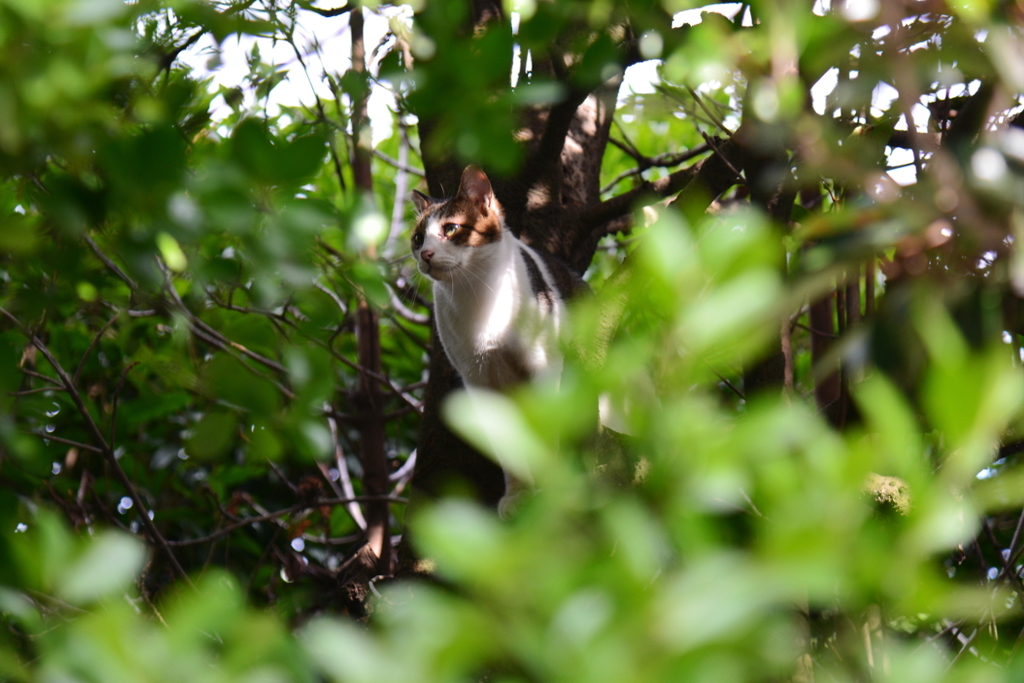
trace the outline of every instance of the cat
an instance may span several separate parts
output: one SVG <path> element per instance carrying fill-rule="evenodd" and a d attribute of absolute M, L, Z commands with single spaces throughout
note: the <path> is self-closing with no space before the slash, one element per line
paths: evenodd
<path fill-rule="evenodd" d="M 457 193 L 451 199 L 434 199 L 414 190 L 412 198 L 418 213 L 411 249 L 420 271 L 432 280 L 435 320 L 444 351 L 470 391 L 479 387 L 501 392 L 539 377 L 560 377 L 563 359 L 558 345 L 568 320 L 566 301 L 587 287 L 580 278 L 553 256 L 524 244 L 511 232 L 487 175 L 477 166 L 468 166 L 463 172 Z M 531 483 L 518 481 L 505 466 L 505 493 L 498 505 L 499 516 L 507 517 L 515 510 Z"/>

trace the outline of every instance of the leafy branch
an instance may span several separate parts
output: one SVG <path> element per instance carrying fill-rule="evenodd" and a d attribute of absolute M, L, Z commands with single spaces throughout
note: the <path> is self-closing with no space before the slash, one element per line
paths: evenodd
<path fill-rule="evenodd" d="M 12 322 L 43 355 L 57 374 L 64 388 L 68 393 L 92 436 L 97 448 L 140 512 L 140 519 L 152 542 L 163 551 L 168 561 L 180 578 L 190 585 L 191 581 L 172 551 L 169 543 L 160 532 L 151 518 L 147 507 L 132 482 L 122 468 L 110 442 L 106 439 L 87 407 L 73 380 L 66 372 L 47 346 L 17 318 L 5 308 L 0 307 L 0 314 Z"/>

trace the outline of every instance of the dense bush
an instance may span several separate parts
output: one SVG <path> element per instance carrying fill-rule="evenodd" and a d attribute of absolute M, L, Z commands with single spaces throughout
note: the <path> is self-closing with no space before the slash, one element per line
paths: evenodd
<path fill-rule="evenodd" d="M 0 0 L 0 679 L 18 681 L 777 680 L 1024 681 L 1024 468 L 1023 264 L 1015 242 L 1024 238 L 1024 10 L 1018 2 L 738 3 L 699 17 L 686 2 L 419 2 L 410 10 L 291 1 Z M 411 187 L 442 194 L 469 161 L 486 167 L 515 230 L 584 271 L 595 294 L 577 303 L 561 385 L 467 398 L 431 338 L 427 287 L 404 257 Z M 532 472 L 538 490 L 513 520 L 501 522 L 492 510 L 496 469 L 478 456 L 498 450 Z M 396 98 L 389 136 L 372 150 L 366 98 L 388 89 Z M 245 81 L 221 86 L 193 65 L 246 49 Z M 317 20 L 340 30 L 353 64 L 332 64 L 305 30 Z M 632 93 L 626 67 L 657 58 L 657 87 Z M 283 84 L 305 77 L 317 83 L 308 106 L 277 99 Z M 611 400 L 620 434 L 600 429 L 593 406 Z M 377 51 L 366 37 L 366 19 L 391 24 Z"/>

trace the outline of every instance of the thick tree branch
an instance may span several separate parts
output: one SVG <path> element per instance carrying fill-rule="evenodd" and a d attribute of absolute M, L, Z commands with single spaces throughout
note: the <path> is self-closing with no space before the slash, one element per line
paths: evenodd
<path fill-rule="evenodd" d="M 169 70 L 181 53 L 195 44 L 206 34 L 205 30 L 201 29 L 190 36 L 181 44 L 173 47 L 168 52 L 160 54 L 158 62 L 160 70 Z"/>
<path fill-rule="evenodd" d="M 372 192 L 373 184 L 370 156 L 370 147 L 369 140 L 363 137 L 363 128 L 368 125 L 368 101 L 369 89 L 368 84 L 352 105 L 352 164 L 355 187 L 361 192 Z M 364 29 L 365 19 L 362 9 L 352 13 L 350 19 L 350 31 L 352 38 L 352 72 L 366 76 L 366 50 L 364 40 Z"/>
<path fill-rule="evenodd" d="M 568 93 L 565 99 L 551 108 L 532 163 L 526 163 L 523 174 L 524 179 L 545 177 L 558 167 L 565 141 L 577 110 L 590 94 L 589 90 L 569 87 L 567 83 Z"/>
<path fill-rule="evenodd" d="M 907 130 L 894 130 L 888 141 L 887 145 L 894 148 L 915 149 L 915 140 L 921 141 L 927 148 L 931 149 L 938 148 L 942 136 L 938 133 L 912 133 Z"/>
<path fill-rule="evenodd" d="M 739 150 L 736 144 L 731 140 L 723 143 L 714 154 L 688 167 L 659 180 L 642 184 L 629 191 L 590 207 L 579 216 L 571 226 L 571 243 L 575 246 L 567 263 L 578 272 L 583 272 L 588 266 L 600 238 L 610 233 L 609 225 L 629 220 L 632 212 L 636 207 L 655 203 L 673 195 L 678 195 L 670 203 L 682 208 L 683 212 L 703 213 L 714 200 L 740 179 L 735 172 L 734 163 L 738 161 Z"/>
<path fill-rule="evenodd" d="M 381 496 L 386 494 L 388 489 L 388 474 L 385 453 L 383 414 L 383 402 L 377 384 L 366 370 L 380 373 L 379 321 L 366 300 L 361 300 L 358 311 L 357 338 L 360 366 L 366 369 L 360 373 L 359 388 L 356 399 L 361 415 L 361 444 L 360 455 L 364 470 L 363 482 L 365 490 L 371 495 Z M 391 561 L 389 509 L 387 505 L 378 502 L 367 505 L 367 541 L 378 560 L 377 569 L 379 574 L 390 574 Z"/>
<path fill-rule="evenodd" d="M 745 110 L 739 129 L 732 138 L 740 151 L 737 166 L 742 169 L 753 205 L 760 207 L 770 219 L 775 229 L 772 250 L 781 278 L 786 278 L 784 235 L 790 220 L 796 196 L 790 158 L 789 141 L 781 136 L 771 137 L 772 129 Z M 782 335 L 783 328 L 788 332 L 788 319 L 780 321 L 779 336 L 773 338 L 764 355 L 744 368 L 743 375 L 745 393 L 750 397 L 759 391 L 775 392 L 786 387 L 786 360 Z M 715 156 L 723 156 L 717 148 Z"/>
<path fill-rule="evenodd" d="M 502 0 L 472 0 L 474 25 L 479 26 L 493 20 L 500 20 L 504 16 Z"/>
<path fill-rule="evenodd" d="M 621 82 L 621 75 L 616 76 L 602 84 L 590 88 L 582 87 L 574 82 L 576 74 L 564 66 L 564 56 L 555 50 L 549 58 L 552 71 L 567 93 L 565 99 L 551 107 L 548 112 L 543 132 L 533 154 L 520 173 L 520 186 L 533 185 L 537 178 L 557 181 L 552 185 L 556 187 L 561 178 L 560 168 L 566 141 L 581 105 L 592 95 L 601 100 L 601 91 L 610 87 L 616 93 Z M 620 74 L 630 66 L 642 60 L 630 28 L 627 24 L 620 27 L 624 34 L 618 45 Z"/>
<path fill-rule="evenodd" d="M 374 376 L 382 374 L 379 318 L 364 297 L 360 297 L 357 312 L 356 336 L 360 373 L 355 399 L 360 417 L 360 458 L 364 469 L 363 486 L 368 495 L 381 497 L 386 496 L 389 490 L 388 473 L 385 445 L 384 400 Z M 386 501 L 378 500 L 366 505 L 366 548 L 375 556 L 376 566 L 374 575 L 391 575 L 390 511 Z M 357 190 L 371 197 L 373 189 L 368 140 L 362 140 L 363 130 L 362 122 L 366 120 L 368 89 L 353 104 L 353 171 Z M 352 69 L 359 73 L 366 73 L 363 11 L 359 10 L 351 15 L 350 26 L 352 38 Z M 370 257 L 375 256 L 373 247 L 367 250 Z"/>
<path fill-rule="evenodd" d="M 342 7 L 325 9 L 316 7 L 310 4 L 304 4 L 302 8 L 326 18 L 331 18 L 344 15 L 352 11 L 357 6 L 353 5 L 346 5 Z"/>

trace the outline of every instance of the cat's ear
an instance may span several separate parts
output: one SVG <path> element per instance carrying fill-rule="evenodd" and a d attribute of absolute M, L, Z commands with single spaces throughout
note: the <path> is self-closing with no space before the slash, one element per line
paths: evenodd
<path fill-rule="evenodd" d="M 422 214 L 426 209 L 434 204 L 438 203 L 439 201 L 416 190 L 413 190 L 411 198 L 417 210 L 417 212 Z"/>
<path fill-rule="evenodd" d="M 479 207 L 486 209 L 494 200 L 493 190 L 489 180 L 483 170 L 473 164 L 465 168 L 461 178 L 458 195 L 465 197 Z"/>

